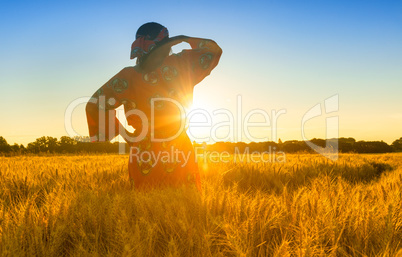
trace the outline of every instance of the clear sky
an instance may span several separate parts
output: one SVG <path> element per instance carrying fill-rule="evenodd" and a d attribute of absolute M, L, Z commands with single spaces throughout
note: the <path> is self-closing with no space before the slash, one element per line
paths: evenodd
<path fill-rule="evenodd" d="M 129 59 L 130 47 L 138 27 L 146 22 L 155 21 L 167 26 L 171 35 L 186 35 L 213 39 L 224 49 L 218 68 L 194 89 L 195 106 L 211 110 L 226 109 L 236 115 L 238 95 L 242 98 L 242 116 L 254 109 L 260 109 L 270 114 L 274 111 L 287 110 L 277 120 L 275 136 L 272 122 L 267 126 L 250 130 L 256 140 L 280 138 L 284 141 L 293 139 L 301 140 L 301 122 L 304 114 L 315 105 L 334 95 L 339 96 L 339 111 L 331 114 L 339 117 L 339 137 L 353 137 L 359 140 L 383 140 L 389 143 L 402 136 L 402 1 L 348 1 L 344 0 L 308 1 L 251 1 L 20 1 L 1 1 L 0 32 L 0 134 L 10 143 L 26 144 L 42 136 L 60 137 L 67 134 L 65 127 L 65 112 L 70 103 L 78 98 L 91 95 L 110 78 L 125 66 L 133 66 L 134 62 Z M 306 138 L 316 137 L 325 138 L 325 115 L 315 118 L 305 124 Z M 72 122 L 75 130 L 84 136 L 88 133 L 83 104 L 73 111 Z M 196 128 L 191 133 L 198 137 L 206 131 Z M 254 115 L 250 121 L 263 121 L 263 115 Z M 212 116 L 214 122 L 223 121 L 224 115 Z M 222 127 L 217 130 L 224 136 L 229 130 Z M 228 136 L 227 140 L 239 140 Z M 241 140 L 250 141 L 242 136 Z"/>

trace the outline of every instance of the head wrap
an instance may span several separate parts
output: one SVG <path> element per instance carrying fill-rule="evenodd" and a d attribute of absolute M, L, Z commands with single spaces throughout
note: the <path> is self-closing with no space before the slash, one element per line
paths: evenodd
<path fill-rule="evenodd" d="M 147 54 L 162 40 L 169 37 L 168 31 L 166 27 L 163 27 L 160 31 L 158 35 L 153 39 L 149 39 L 149 35 L 138 35 L 137 34 L 136 39 L 133 43 L 132 42 L 130 59 L 139 58 L 136 60 L 138 60 L 142 57 Z"/>

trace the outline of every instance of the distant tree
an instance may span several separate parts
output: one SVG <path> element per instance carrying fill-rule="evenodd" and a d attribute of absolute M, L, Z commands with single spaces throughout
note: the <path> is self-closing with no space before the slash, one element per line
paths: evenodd
<path fill-rule="evenodd" d="M 248 144 L 249 150 L 251 153 L 254 152 L 263 152 L 265 150 L 263 144 L 255 142 L 251 142 Z"/>
<path fill-rule="evenodd" d="M 0 136 L 0 152 L 7 152 L 11 151 L 11 147 L 10 146 L 4 138 Z"/>
<path fill-rule="evenodd" d="M 354 138 L 339 138 L 338 143 L 338 148 L 340 152 L 352 152 L 356 149 L 354 149 L 354 145 L 356 141 Z"/>
<path fill-rule="evenodd" d="M 402 151 L 402 137 L 398 139 L 393 142 L 391 146 L 393 147 L 395 151 Z"/>
<path fill-rule="evenodd" d="M 58 148 L 58 142 L 57 138 L 46 136 L 42 136 L 44 137 L 38 138 L 34 141 L 36 142 L 29 143 L 27 147 L 27 149 L 31 152 L 37 153 L 42 152 L 56 152 L 56 151 Z"/>
<path fill-rule="evenodd" d="M 222 152 L 230 150 L 228 148 L 228 143 L 226 142 L 216 142 L 216 143 L 208 147 L 208 150 L 213 151 Z"/>
<path fill-rule="evenodd" d="M 286 141 L 282 144 L 281 145 L 280 150 L 290 153 L 294 152 L 309 151 L 311 150 L 304 141 L 290 140 L 291 141 Z"/>
<path fill-rule="evenodd" d="M 314 139 L 310 140 L 310 142 L 316 145 L 324 148 L 325 146 L 326 148 L 326 140 L 322 139 L 312 138 Z"/>
<path fill-rule="evenodd" d="M 386 143 L 382 141 L 359 141 L 354 144 L 354 150 L 358 153 L 381 153 L 392 152 L 393 150 L 393 148 Z"/>
<path fill-rule="evenodd" d="M 74 140 L 78 142 L 84 143 L 88 143 L 91 142 L 90 139 L 90 137 L 86 136 L 77 136 L 73 137 Z"/>
<path fill-rule="evenodd" d="M 16 153 L 20 151 L 20 146 L 19 145 L 15 143 L 15 144 L 10 147 L 12 149 L 10 150 Z"/>
<path fill-rule="evenodd" d="M 67 136 L 63 136 L 60 138 L 59 147 L 59 151 L 62 152 L 68 152 L 70 153 L 76 150 L 76 147 L 78 143 L 76 140 Z"/>

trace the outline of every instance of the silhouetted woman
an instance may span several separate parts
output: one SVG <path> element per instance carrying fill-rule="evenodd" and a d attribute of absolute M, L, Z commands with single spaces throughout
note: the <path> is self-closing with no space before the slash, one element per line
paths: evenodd
<path fill-rule="evenodd" d="M 132 67 L 126 67 L 113 77 L 96 92 L 86 106 L 86 111 L 91 141 L 101 141 L 110 140 L 119 134 L 130 144 L 129 176 L 133 181 L 136 188 L 151 188 L 164 185 L 179 185 L 193 183 L 200 189 L 200 178 L 192 144 L 184 129 L 183 109 L 191 105 L 194 86 L 204 79 L 218 63 L 223 50 L 212 40 L 183 36 L 169 37 L 167 28 L 157 23 L 152 22 L 141 25 L 136 34 L 136 39 L 131 46 L 131 59 L 137 58 L 137 65 Z M 134 133 L 128 133 L 116 118 L 115 109 L 123 104 L 128 124 L 135 128 Z M 184 50 L 177 54 L 169 55 L 171 47 L 182 42 L 189 43 L 192 49 Z"/>

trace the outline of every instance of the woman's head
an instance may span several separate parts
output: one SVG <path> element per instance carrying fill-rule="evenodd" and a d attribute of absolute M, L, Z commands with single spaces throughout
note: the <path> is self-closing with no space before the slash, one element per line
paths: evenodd
<path fill-rule="evenodd" d="M 167 28 L 166 28 L 160 24 L 155 22 L 149 22 L 144 24 L 137 30 L 136 35 L 136 39 L 137 39 L 142 36 L 143 36 L 148 40 L 154 40 L 158 35 L 161 31 L 162 29 L 166 29 L 167 32 Z"/>
<path fill-rule="evenodd" d="M 158 23 L 153 22 L 149 22 L 142 25 L 137 31 L 136 35 L 136 39 L 133 43 L 131 49 L 131 54 L 130 58 L 133 59 L 137 57 L 137 62 L 143 57 L 149 53 L 152 49 L 165 40 L 169 38 L 169 34 L 167 28 Z"/>

